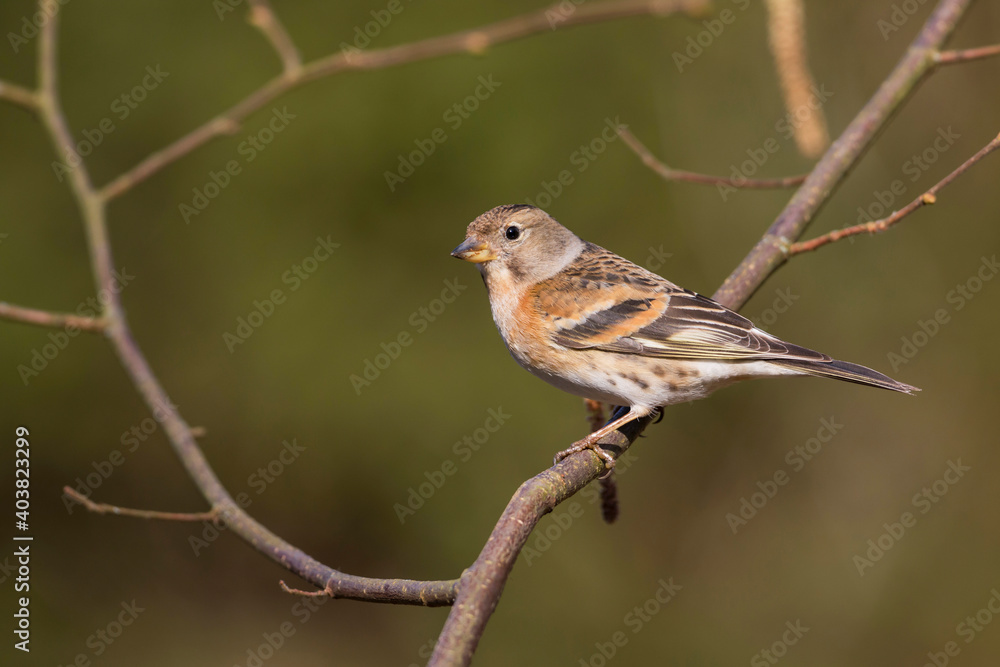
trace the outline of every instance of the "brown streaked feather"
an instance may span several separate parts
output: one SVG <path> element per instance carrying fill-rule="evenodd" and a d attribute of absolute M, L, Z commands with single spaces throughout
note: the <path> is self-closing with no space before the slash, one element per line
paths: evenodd
<path fill-rule="evenodd" d="M 593 244 L 588 244 L 580 258 L 555 278 L 539 286 L 536 296 L 543 312 L 558 313 L 553 341 L 569 349 L 595 349 L 660 358 L 711 360 L 790 359 L 812 362 L 830 362 L 831 357 L 802 347 L 786 343 L 755 327 L 750 320 L 701 295 L 679 287 Z M 585 298 L 572 299 L 582 288 Z M 556 303 L 563 307 L 553 310 Z"/>
<path fill-rule="evenodd" d="M 668 305 L 668 298 L 664 295 L 642 297 L 634 294 L 634 298 L 625 298 L 617 301 L 602 309 L 591 311 L 582 322 L 576 324 L 568 322 L 554 334 L 555 340 L 566 347 L 575 348 L 594 348 L 641 353 L 642 349 L 639 340 L 633 338 L 633 334 L 644 327 L 655 324 L 662 316 Z"/>
<path fill-rule="evenodd" d="M 768 359 L 781 358 L 815 362 L 829 362 L 831 357 L 812 350 L 785 342 L 755 327 L 750 320 L 701 295 L 685 290 L 671 293 L 667 312 L 654 323 L 635 332 L 632 337 L 644 345 L 647 356 L 698 359 Z"/>

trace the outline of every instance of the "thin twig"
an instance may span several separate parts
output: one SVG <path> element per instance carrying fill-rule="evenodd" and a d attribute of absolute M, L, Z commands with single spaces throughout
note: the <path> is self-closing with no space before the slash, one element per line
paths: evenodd
<path fill-rule="evenodd" d="M 811 159 L 817 158 L 829 144 L 829 136 L 824 113 L 814 98 L 815 82 L 807 64 L 805 14 L 803 0 L 767 0 L 769 43 L 779 77 L 785 106 L 788 113 L 797 119 L 792 125 L 795 142 L 801 153 Z"/>
<path fill-rule="evenodd" d="M 287 593 L 304 597 L 333 597 L 334 594 L 332 590 L 328 588 L 314 591 L 306 591 L 289 587 L 283 580 L 279 580 L 279 584 L 283 591 Z"/>
<path fill-rule="evenodd" d="M 608 524 L 614 523 L 620 515 L 620 506 L 618 496 L 618 487 L 614 469 L 611 469 L 599 478 L 602 519 Z"/>
<path fill-rule="evenodd" d="M 63 490 L 65 495 L 91 512 L 99 514 L 111 514 L 146 519 L 177 521 L 203 521 L 215 519 L 220 515 L 214 510 L 206 512 L 192 513 L 180 513 L 133 509 L 102 503 L 97 503 L 84 496 L 69 486 L 65 486 Z"/>
<path fill-rule="evenodd" d="M 995 45 L 959 50 L 939 51 L 935 56 L 935 62 L 940 65 L 946 65 L 959 64 L 995 56 L 1000 55 L 1000 44 Z"/>
<path fill-rule="evenodd" d="M 953 31 L 972 0 L 941 0 L 892 72 L 842 134 L 830 147 L 782 212 L 751 251 L 714 294 L 714 299 L 733 309 L 739 309 L 756 290 L 787 258 L 787 247 L 802 235 L 805 229 L 874 140 L 878 133 L 935 65 L 934 55 Z"/>
<path fill-rule="evenodd" d="M 170 442 L 205 498 L 225 519 L 230 529 L 263 553 L 332 595 L 372 601 L 433 605 L 455 603 L 438 643 L 430 664 L 468 664 L 520 550 L 540 517 L 605 471 L 603 463 L 592 451 L 580 452 L 523 484 L 511 501 L 476 562 L 464 574 L 459 587 L 455 581 L 424 582 L 356 577 L 327 568 L 273 534 L 237 507 L 212 470 L 188 426 L 172 405 L 133 338 L 117 294 L 113 294 L 105 312 L 109 339 L 131 379 L 150 408 L 165 411 L 163 423 Z M 106 202 L 164 166 L 220 133 L 234 129 L 243 118 L 295 85 L 349 69 L 372 69 L 460 52 L 478 53 L 490 45 L 543 30 L 549 24 L 547 15 L 534 14 L 536 24 L 516 23 L 519 19 L 472 31 L 380 51 L 331 56 L 304 67 L 298 78 L 277 78 L 228 111 L 111 182 L 101 193 L 95 191 L 82 164 L 71 176 L 70 185 L 82 211 L 97 286 L 100 290 L 111 286 L 111 249 L 107 233 Z M 785 238 L 796 238 L 896 108 L 933 64 L 933 56 L 967 7 L 970 0 L 942 0 L 907 55 L 819 165 L 765 237 L 716 295 L 717 300 L 735 309 L 752 294 L 782 260 L 773 258 Z M 72 145 L 57 93 L 55 34 L 57 21 L 55 15 L 43 28 L 39 46 L 40 112 L 58 150 Z M 617 17 L 611 9 L 621 12 L 642 5 L 642 9 L 626 16 L 652 12 L 650 6 L 677 8 L 701 3 L 635 1 L 580 5 L 561 26 Z M 613 452 L 622 453 L 653 418 L 648 416 L 608 436 L 601 444 Z"/>
<path fill-rule="evenodd" d="M 594 432 L 600 429 L 606 422 L 604 414 L 604 405 L 599 401 L 585 398 L 584 403 L 590 428 L 590 432 Z"/>
<path fill-rule="evenodd" d="M 604 461 L 590 449 L 569 456 L 556 465 L 522 484 L 509 503 L 474 564 L 463 573 L 457 598 L 428 663 L 428 667 L 437 667 L 469 664 L 490 616 L 495 608 L 508 576 L 524 544 L 539 520 L 556 506 L 579 491 L 606 471 Z M 617 457 L 623 454 L 653 419 L 652 415 L 629 423 L 600 441 L 600 446 Z M 619 410 L 612 418 L 620 417 L 623 413 Z"/>
<path fill-rule="evenodd" d="M 614 523 L 618 517 L 620 509 L 618 501 L 617 482 L 615 476 L 615 469 L 612 468 L 599 478 L 602 519 L 609 524 Z M 584 399 L 585 406 L 588 414 L 588 419 L 590 426 L 590 432 L 596 432 L 606 423 L 603 404 L 599 401 L 588 399 Z"/>
<path fill-rule="evenodd" d="M 943 179 L 911 202 L 886 218 L 833 231 L 810 240 L 794 243 L 788 249 L 788 256 L 815 250 L 823 246 L 854 235 L 879 233 L 896 224 L 919 208 L 936 203 L 938 192 L 949 184 L 982 159 L 1000 147 L 1000 134 L 982 149 Z"/>
<path fill-rule="evenodd" d="M 13 305 L 0 301 L 0 318 L 39 326 L 55 328 L 75 328 L 85 331 L 101 332 L 106 326 L 106 321 L 102 318 L 82 316 L 65 313 L 59 313 Z"/>
<path fill-rule="evenodd" d="M 941 0 L 912 46 L 876 94 L 828 151 L 771 229 L 715 294 L 714 299 L 731 309 L 738 309 L 785 258 L 775 238 L 797 238 L 849 169 L 858 161 L 874 135 L 932 65 L 931 56 L 951 33 L 971 0 Z M 428 665 L 435 667 L 468 665 L 519 551 L 542 515 L 558 503 L 576 493 L 605 470 L 596 454 L 587 450 L 566 458 L 560 464 L 523 484 L 512 499 L 475 564 L 463 574 L 458 595 Z M 653 418 L 648 416 L 638 423 L 630 423 L 607 438 L 625 449 Z"/>
<path fill-rule="evenodd" d="M 556 29 L 628 17 L 647 15 L 661 16 L 679 12 L 697 13 L 707 8 L 708 0 L 609 0 L 604 2 L 575 6 L 575 10 L 561 15 L 564 19 L 556 23 L 552 22 L 550 11 L 565 11 L 556 7 L 529 13 L 486 26 L 383 49 L 332 54 L 310 62 L 291 73 L 285 73 L 269 81 L 226 111 L 146 158 L 133 168 L 115 178 L 100 189 L 100 195 L 106 202 L 116 198 L 168 165 L 218 136 L 233 133 L 245 118 L 283 94 L 306 83 L 350 71 L 381 69 L 456 54 L 482 54 L 491 46 Z"/>
<path fill-rule="evenodd" d="M 107 325 L 121 312 L 119 290 L 114 288 L 114 266 L 104 213 L 104 206 L 95 195 L 89 172 L 82 163 L 68 173 L 68 182 L 72 193 L 81 209 L 91 262 L 91 268 L 98 293 L 105 289 L 109 300 L 103 315 Z M 50 9 L 46 0 L 39 0 L 39 9 L 47 14 L 51 10 L 51 17 L 41 28 L 38 50 L 38 96 L 40 117 L 54 145 L 56 154 L 61 156 L 75 153 L 73 136 L 69 130 L 61 104 L 58 87 L 58 46 L 56 37 L 60 20 L 60 13 L 54 4 Z"/>
<path fill-rule="evenodd" d="M 664 179 L 668 181 L 681 181 L 709 185 L 722 185 L 735 188 L 756 189 L 769 189 L 795 187 L 805 181 L 807 175 L 800 175 L 788 177 L 771 179 L 741 179 L 737 181 L 731 178 L 721 177 L 674 169 L 666 165 L 653 155 L 651 151 L 626 128 L 621 126 L 616 130 L 626 144 L 641 160 L 644 164 Z"/>
<path fill-rule="evenodd" d="M 298 73 L 302 66 L 301 56 L 293 40 L 282 23 L 273 10 L 268 0 L 249 0 L 250 8 L 248 22 L 258 28 L 269 41 L 281 59 L 286 76 L 293 77 Z"/>
<path fill-rule="evenodd" d="M 17 85 L 4 81 L 0 81 L 0 99 L 22 107 L 33 112 L 37 112 L 38 108 L 38 102 L 37 95 L 32 91 Z"/>
<path fill-rule="evenodd" d="M 125 316 L 119 293 L 114 287 L 112 251 L 107 231 L 106 203 L 93 187 L 85 164 L 81 164 L 69 174 L 70 188 L 81 210 L 96 288 L 110 295 L 104 313 L 107 337 L 131 380 L 151 411 L 158 415 L 171 444 L 191 478 L 214 511 L 223 514 L 228 528 L 259 551 L 295 574 L 316 585 L 333 590 L 336 597 L 388 603 L 433 606 L 449 605 L 455 600 L 457 580 L 419 581 L 400 579 L 376 579 L 346 574 L 322 564 L 268 530 L 239 507 L 218 479 L 197 442 L 190 426 L 184 421 L 153 372 L 133 337 Z M 59 5 L 44 8 L 52 14 L 42 28 L 39 40 L 39 109 L 42 120 L 60 154 L 73 145 L 58 94 L 57 42 L 56 37 L 59 21 Z"/>

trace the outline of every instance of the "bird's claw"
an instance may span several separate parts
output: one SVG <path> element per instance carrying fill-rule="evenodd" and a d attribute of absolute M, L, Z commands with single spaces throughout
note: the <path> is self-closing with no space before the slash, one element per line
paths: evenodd
<path fill-rule="evenodd" d="M 616 464 L 615 458 L 607 451 L 600 447 L 597 440 L 588 437 L 580 440 L 568 448 L 557 453 L 554 458 L 554 463 L 557 464 L 570 455 L 587 450 L 591 450 L 596 454 L 604 461 L 607 471 L 601 478 L 603 479 L 611 475 Z"/>

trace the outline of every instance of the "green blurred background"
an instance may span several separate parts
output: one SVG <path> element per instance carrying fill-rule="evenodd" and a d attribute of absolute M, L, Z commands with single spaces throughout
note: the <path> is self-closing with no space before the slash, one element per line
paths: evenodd
<path fill-rule="evenodd" d="M 250 163 L 239 144 L 268 124 L 270 108 L 252 115 L 239 132 L 198 149 L 110 205 L 110 229 L 117 266 L 135 276 L 122 295 L 137 340 L 188 423 L 205 427 L 204 451 L 230 491 L 249 494 L 253 516 L 324 563 L 361 576 L 455 578 L 475 557 L 513 491 L 586 429 L 582 404 L 519 370 L 500 343 L 476 270 L 449 257 L 470 219 L 494 205 L 533 199 L 566 168 L 575 179 L 547 209 L 579 234 L 703 293 L 712 293 L 779 212 L 789 192 L 748 190 L 723 198 L 711 187 L 662 182 L 617 140 L 581 172 L 571 155 L 599 136 L 606 118 L 618 118 L 672 166 L 725 175 L 773 136 L 781 146 L 757 175 L 780 176 L 807 171 L 810 164 L 774 126 L 785 114 L 766 41 L 764 3 L 718 2 L 738 18 L 681 74 L 671 56 L 704 29 L 699 18 L 636 18 L 545 34 L 493 48 L 481 57 L 460 56 L 323 80 L 290 93 L 271 105 L 296 116 Z M 985 606 L 1000 583 L 996 430 L 1000 279 L 989 282 L 959 310 L 947 296 L 999 251 L 998 158 L 992 157 L 945 190 L 938 203 L 888 233 L 798 257 L 769 280 L 744 310 L 783 338 L 886 371 L 925 390 L 915 398 L 814 379 L 744 384 L 692 405 L 675 407 L 632 449 L 635 462 L 620 477 L 621 519 L 607 527 L 588 493 L 571 500 L 543 521 L 517 566 L 477 653 L 476 665 L 601 665 L 600 645 L 625 632 L 613 664 L 728 665 L 756 661 L 796 620 L 810 629 L 781 660 L 794 665 L 920 665 L 955 640 L 960 666 L 994 664 L 1000 649 L 1000 620 L 969 636 L 957 626 Z M 12 489 L 14 425 L 29 426 L 33 445 L 32 664 L 70 665 L 81 653 L 95 665 L 239 665 L 286 621 L 296 629 L 265 665 L 421 665 L 448 611 L 332 600 L 304 622 L 276 582 L 295 578 L 225 532 L 196 555 L 189 541 L 203 526 L 68 513 L 59 494 L 121 450 L 124 460 L 94 493 L 100 502 L 193 512 L 205 507 L 158 428 L 131 452 L 121 439 L 150 416 L 104 340 L 81 334 L 25 386 L 16 369 L 49 341 L 49 330 L 0 321 L 0 400 L 5 447 L 4 486 Z M 221 20 L 208 2 L 139 3 L 118 1 L 66 5 L 61 36 L 62 93 L 75 137 L 110 117 L 116 126 L 85 161 L 99 185 L 233 104 L 279 71 L 277 58 L 238 6 Z M 19 109 L 0 104 L 0 301 L 69 312 L 94 294 L 79 214 L 64 184 L 53 176 L 51 146 L 39 123 Z M 922 86 L 818 218 L 812 233 L 852 224 L 896 178 L 906 185 L 905 202 L 936 182 L 998 133 L 1000 60 L 939 70 Z M 891 2 L 809 2 L 810 60 L 816 80 L 833 94 L 823 109 L 836 137 L 888 73 L 930 11 L 930 3 L 885 40 L 876 22 L 890 19 Z M 488 4 L 412 2 L 370 41 L 373 49 L 467 28 L 540 8 L 530 1 Z M 308 59 L 336 51 L 386 3 L 278 2 L 276 9 Z M 967 48 L 999 41 L 1000 5 L 980 1 L 971 10 L 950 44 Z M 276 288 L 287 300 L 231 354 L 222 337 Z M 392 192 L 383 174 L 440 126 L 448 139 Z M 187 225 L 178 209 L 233 158 L 243 170 Z M 725 519 L 780 469 L 790 479 L 736 535 Z M 15 54 L 5 39 L 0 51 L 0 77 L 28 86 L 33 83 L 35 38 Z M 908 510 L 917 523 L 861 576 L 854 560 Z M 349 380 L 404 331 L 413 339 L 371 385 L 356 391 Z M 913 358 L 894 369 L 889 357 L 942 307 L 951 317 Z M 449 459 L 458 470 L 402 523 L 394 509 Z M 295 291 L 281 277 L 313 251 L 320 236 L 341 246 Z M 141 82 L 148 66 L 170 73 L 124 120 L 111 108 L 115 100 Z M 912 498 L 958 460 L 971 469 L 923 514 Z M 480 75 L 501 84 L 457 129 L 442 114 L 475 91 Z M 800 471 L 784 457 L 817 435 L 824 417 L 844 426 Z M 960 137 L 913 181 L 905 165 L 948 127 Z M 472 456 L 453 445 L 483 426 L 491 408 L 511 416 Z M 630 614 L 671 578 L 683 589 L 640 627 Z M 145 611 L 109 646 L 92 637 L 133 601 Z M 17 32 L 36 8 L 27 0 L 0 4 L 2 32 Z M 257 475 L 293 440 L 304 450 L 269 483 Z M 4 571 L 4 654 L 26 661 L 11 649 L 12 576 Z M 466 287 L 442 312 L 435 304 L 448 280 Z M 781 293 L 795 303 L 776 318 L 767 313 Z M 420 325 L 422 306 L 440 313 Z"/>

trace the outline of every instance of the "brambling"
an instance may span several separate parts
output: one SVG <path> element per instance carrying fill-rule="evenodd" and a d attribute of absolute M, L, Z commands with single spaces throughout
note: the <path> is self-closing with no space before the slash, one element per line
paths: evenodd
<path fill-rule="evenodd" d="M 578 451 L 591 448 L 612 468 L 615 459 L 596 445 L 607 434 L 662 407 L 703 398 L 715 390 L 741 380 L 771 376 L 808 375 L 833 378 L 911 394 L 919 389 L 896 381 L 876 371 L 786 342 L 754 326 L 748 319 L 706 297 L 683 288 L 603 248 L 579 238 L 540 209 L 524 204 L 499 206 L 479 216 L 468 226 L 466 239 L 450 254 L 477 265 L 486 284 L 494 321 L 510 353 L 521 366 L 539 378 L 571 394 L 629 408 L 628 412 L 556 455 L 556 461 Z"/>

